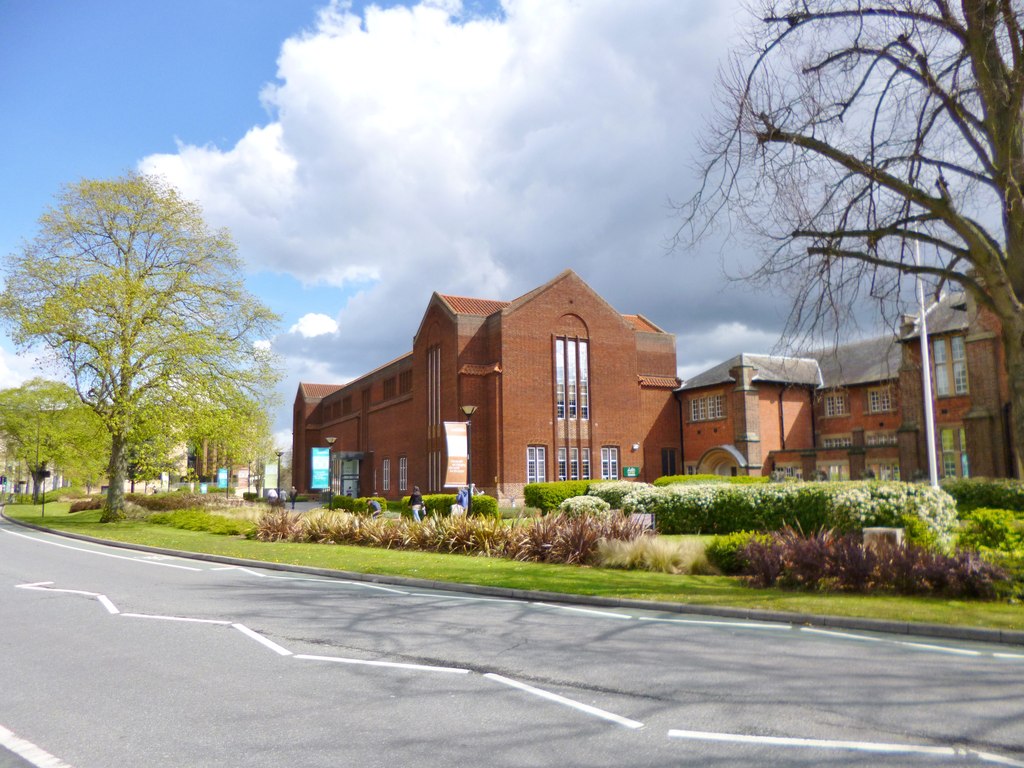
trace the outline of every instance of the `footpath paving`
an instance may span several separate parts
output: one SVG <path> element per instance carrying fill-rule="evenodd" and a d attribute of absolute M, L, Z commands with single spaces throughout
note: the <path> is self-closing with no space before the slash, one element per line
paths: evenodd
<path fill-rule="evenodd" d="M 214 563 L 379 584 L 464 593 L 530 601 L 551 602 L 586 607 L 615 608 L 695 615 L 751 621 L 773 622 L 838 630 L 850 630 L 961 641 L 969 641 L 1024 646 L 1024 631 L 824 615 L 815 615 L 766 610 L 675 603 L 525 590 L 327 569 L 182 551 L 114 541 L 48 528 L 6 517 L 0 504 L 0 517 L 14 524 L 70 538 L 124 549 L 185 558 Z M 322 506 L 314 502 L 296 502 L 296 511 L 308 511 Z"/>

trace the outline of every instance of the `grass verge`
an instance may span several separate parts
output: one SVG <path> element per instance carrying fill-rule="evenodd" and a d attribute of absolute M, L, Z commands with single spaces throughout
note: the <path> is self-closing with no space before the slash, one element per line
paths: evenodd
<path fill-rule="evenodd" d="M 747 588 L 739 579 L 721 576 L 682 576 L 647 572 L 516 562 L 502 559 L 344 546 L 288 543 L 265 543 L 242 538 L 189 531 L 137 521 L 125 521 L 114 524 L 100 524 L 98 510 L 69 515 L 67 503 L 47 504 L 45 518 L 40 516 L 40 506 L 16 505 L 6 507 L 7 516 L 50 528 L 116 541 L 260 561 L 487 586 L 655 601 L 783 611 L 812 615 L 827 615 L 1019 630 L 1024 630 L 1024 607 L 1005 603 L 884 595 L 854 595 Z"/>

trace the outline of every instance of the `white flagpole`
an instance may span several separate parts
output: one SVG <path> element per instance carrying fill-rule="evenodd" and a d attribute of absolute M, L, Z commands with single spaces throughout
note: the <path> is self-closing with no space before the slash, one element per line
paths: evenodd
<path fill-rule="evenodd" d="M 926 447 L 928 460 L 930 485 L 934 487 L 939 487 L 936 452 L 933 400 L 931 381 L 930 351 L 928 338 L 925 301 L 923 283 L 919 274 L 916 277 L 916 283 L 920 314 L 919 334 L 921 350 L 923 394 L 926 434 Z M 920 268 L 920 243 L 915 238 L 915 264 Z"/>

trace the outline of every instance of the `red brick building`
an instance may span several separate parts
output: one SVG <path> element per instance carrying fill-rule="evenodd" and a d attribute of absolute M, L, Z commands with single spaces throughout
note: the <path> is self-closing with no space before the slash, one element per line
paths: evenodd
<path fill-rule="evenodd" d="M 916 318 L 909 317 L 898 335 L 860 341 L 802 358 L 742 354 L 686 381 L 678 392 L 683 410 L 683 461 L 687 473 L 761 475 L 777 471 L 782 475 L 808 478 L 824 475 L 834 479 L 916 479 L 928 474 L 919 332 Z M 960 292 L 944 296 L 930 307 L 927 317 L 939 476 L 1010 477 L 1016 473 L 1009 428 L 1009 393 L 997 323 L 993 316 L 968 302 Z"/>
<path fill-rule="evenodd" d="M 447 458 L 443 422 L 465 420 L 461 407 L 473 404 L 471 451 L 474 484 L 506 503 L 521 499 L 523 486 L 531 481 L 633 476 L 646 481 L 681 471 L 680 420 L 674 391 L 677 387 L 675 338 L 640 315 L 622 315 L 611 307 L 572 271 L 565 271 L 548 283 L 510 302 L 433 294 L 414 337 L 412 351 L 345 385 L 299 384 L 293 411 L 293 476 L 300 491 L 311 488 L 310 448 L 326 447 L 331 436 L 332 484 L 335 492 L 400 498 L 418 485 L 423 493 L 442 492 Z"/>

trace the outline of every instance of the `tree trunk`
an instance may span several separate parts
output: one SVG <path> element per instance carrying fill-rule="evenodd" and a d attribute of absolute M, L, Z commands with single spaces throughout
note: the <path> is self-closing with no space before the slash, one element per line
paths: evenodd
<path fill-rule="evenodd" d="M 112 440 L 110 461 L 108 467 L 108 473 L 109 483 L 107 501 L 101 516 L 101 522 L 114 522 L 124 518 L 124 483 L 127 476 L 127 441 L 125 435 L 113 434 Z"/>
<path fill-rule="evenodd" d="M 1008 375 L 1011 410 L 1010 415 L 1012 429 L 1011 460 L 1012 464 L 1008 469 L 1011 476 L 1022 478 L 1022 462 L 1024 462 L 1024 317 L 1017 317 L 1011 320 L 1003 317 L 1003 342 L 1006 358 L 1006 366 Z"/>

